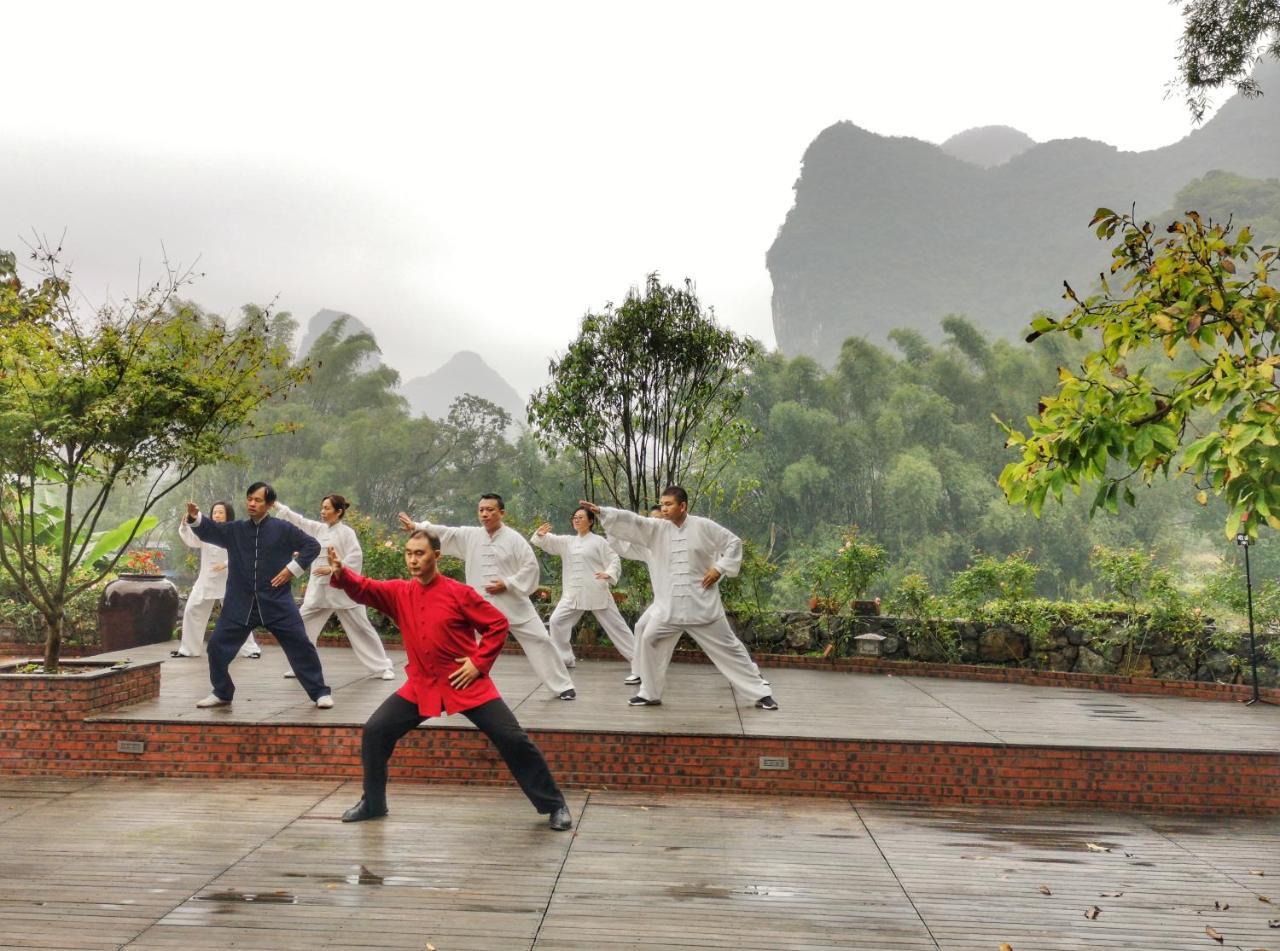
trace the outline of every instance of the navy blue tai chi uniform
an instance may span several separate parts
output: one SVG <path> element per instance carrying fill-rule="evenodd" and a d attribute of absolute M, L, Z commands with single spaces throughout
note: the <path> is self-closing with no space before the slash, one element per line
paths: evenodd
<path fill-rule="evenodd" d="M 289 584 L 273 587 L 270 581 L 285 567 L 296 577 L 303 574 L 320 553 L 318 541 L 300 529 L 269 514 L 257 522 L 248 518 L 219 524 L 200 514 L 190 526 L 200 541 L 228 549 L 228 577 L 221 613 L 207 647 L 212 693 L 223 701 L 232 701 L 235 687 L 227 668 L 253 629 L 263 626 L 281 645 L 299 682 L 313 702 L 332 692 L 324 681 L 319 654 L 307 635 Z"/>

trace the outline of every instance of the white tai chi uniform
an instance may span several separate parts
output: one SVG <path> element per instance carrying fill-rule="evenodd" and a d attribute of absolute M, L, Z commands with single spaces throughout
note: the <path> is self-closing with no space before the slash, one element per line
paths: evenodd
<path fill-rule="evenodd" d="M 535 531 L 530 538 L 532 544 L 562 559 L 562 596 L 551 616 L 549 623 L 551 638 L 566 666 L 574 666 L 575 660 L 571 644 L 573 627 L 586 611 L 591 611 L 620 654 L 631 663 L 635 660 L 634 635 L 619 612 L 610 588 L 620 578 L 621 564 L 618 554 L 604 537 L 594 533 L 567 535 L 546 534 L 541 536 Z M 607 573 L 608 579 L 597 578 L 597 572 Z"/>
<path fill-rule="evenodd" d="M 366 607 L 355 602 L 345 593 L 331 586 L 329 575 L 315 573 L 315 568 L 329 566 L 324 554 L 332 546 L 344 566 L 360 573 L 363 567 L 363 552 L 354 529 L 340 521 L 331 526 L 322 521 L 307 519 L 278 501 L 273 514 L 315 538 L 321 546 L 322 556 L 313 563 L 300 611 L 307 635 L 313 645 L 317 643 L 324 626 L 332 615 L 336 614 L 355 655 L 369 671 L 378 675 L 393 669 L 393 665 L 376 630 L 368 618 Z"/>
<path fill-rule="evenodd" d="M 181 654 L 187 656 L 201 656 L 209 620 L 215 604 L 224 597 L 227 580 L 228 553 L 224 548 L 200 541 L 184 518 L 179 521 L 179 536 L 187 546 L 200 552 L 200 565 L 198 575 L 187 598 L 182 621 Z M 240 651 L 242 656 L 259 655 L 260 649 L 251 632 Z"/>
<path fill-rule="evenodd" d="M 530 599 L 540 580 L 538 563 L 531 547 L 520 533 L 505 525 L 492 535 L 481 526 L 449 527 L 424 521 L 415 523 L 415 528 L 431 532 L 441 540 L 441 554 L 462 559 L 465 563 L 465 581 L 507 617 L 511 633 L 521 646 L 535 673 L 547 688 L 557 695 L 574 688 L 566 667 Z M 495 580 L 503 580 L 507 589 L 496 594 L 487 593 L 484 586 Z"/>
<path fill-rule="evenodd" d="M 724 578 L 738 575 L 742 557 L 742 541 L 727 529 L 708 519 L 688 514 L 680 527 L 668 520 L 645 517 L 621 509 L 601 507 L 600 520 L 611 536 L 644 546 L 652 553 L 648 563 L 655 597 L 651 616 L 638 643 L 639 673 L 643 681 L 638 694 L 646 700 L 661 700 L 669 663 L 681 631 L 687 632 L 738 692 L 753 702 L 770 695 L 772 689 L 764 684 L 744 645 L 728 625 L 717 586 L 702 588 L 702 577 L 714 566 Z"/>

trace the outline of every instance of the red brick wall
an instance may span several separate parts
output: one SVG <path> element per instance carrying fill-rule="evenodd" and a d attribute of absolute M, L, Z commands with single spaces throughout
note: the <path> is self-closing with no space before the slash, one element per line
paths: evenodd
<path fill-rule="evenodd" d="M 1280 815 L 1280 752 L 1159 751 L 759 737 L 533 731 L 559 781 L 567 787 L 645 790 L 718 790 L 920 802 L 1023 806 L 1045 805 L 1147 810 L 1168 813 Z M 288 724 L 135 722 L 101 718 L 103 711 L 159 695 L 159 663 L 87 678 L 0 677 L 0 774 L 21 775 L 357 779 L 359 775 L 359 726 L 318 727 Z M 401 742 L 392 766 L 393 783 L 409 781 L 510 786 L 512 779 L 487 740 L 473 729 L 416 730 Z M 788 770 L 761 770 L 760 756 L 788 757 Z M 121 753 L 116 745 L 122 740 L 145 743 L 144 753 Z"/>
<path fill-rule="evenodd" d="M 718 790 L 898 801 L 1023 806 L 1047 805 L 1146 810 L 1167 813 L 1272 815 L 1280 813 L 1280 753 L 1168 752 L 899 742 L 533 731 L 559 782 L 567 787 L 645 790 Z M 90 721 L 28 728 L 15 737 L 5 732 L 0 773 L 50 775 L 358 779 L 360 727 L 269 726 L 258 724 L 193 724 Z M 416 731 L 400 743 L 392 768 L 392 783 L 410 781 L 510 786 L 512 779 L 484 737 L 472 730 L 431 729 Z M 760 770 L 759 756 L 788 756 L 789 770 Z M 143 754 L 117 752 L 119 739 L 145 742 Z"/>

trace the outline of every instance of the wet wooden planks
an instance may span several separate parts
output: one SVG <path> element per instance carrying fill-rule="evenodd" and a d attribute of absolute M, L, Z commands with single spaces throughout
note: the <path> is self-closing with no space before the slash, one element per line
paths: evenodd
<path fill-rule="evenodd" d="M 393 786 L 390 818 L 352 826 L 336 819 L 359 795 L 356 784 L 112 780 L 76 782 L 16 779 L 0 783 L 0 804 L 20 802 L 23 810 L 0 822 L 0 948 L 97 949 L 425 949 L 430 942 L 438 951 L 584 951 L 588 949 L 804 951 L 843 949 L 992 949 L 1007 941 L 1016 951 L 1094 948 L 1197 949 L 1215 946 L 1204 927 L 1223 933 L 1227 947 L 1280 949 L 1280 930 L 1266 927 L 1280 900 L 1280 826 L 1271 821 L 1151 817 L 1092 812 L 901 806 L 787 798 L 573 791 L 576 833 L 552 834 L 516 789 Z"/>

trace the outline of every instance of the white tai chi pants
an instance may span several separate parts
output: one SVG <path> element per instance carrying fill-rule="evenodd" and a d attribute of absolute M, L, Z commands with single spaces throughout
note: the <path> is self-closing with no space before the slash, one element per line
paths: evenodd
<path fill-rule="evenodd" d="M 542 622 L 537 617 L 519 621 L 509 621 L 511 633 L 520 645 L 536 675 L 547 688 L 557 695 L 574 687 L 565 663 Z"/>
<path fill-rule="evenodd" d="M 303 607 L 300 613 L 309 640 L 315 645 L 325 625 L 331 616 L 336 614 L 340 624 L 348 638 L 352 651 L 367 669 L 376 675 L 394 667 L 376 630 L 368 618 L 366 606 L 360 605 L 349 608 L 335 608 L 319 606 Z"/>
<path fill-rule="evenodd" d="M 180 650 L 185 654 L 193 657 L 202 655 L 208 623 L 214 607 L 220 599 L 187 599 L 182 621 L 182 634 Z M 241 649 L 241 654 L 257 653 L 260 649 L 251 632 Z"/>
<path fill-rule="evenodd" d="M 670 662 L 681 632 L 687 632 L 702 649 L 719 671 L 728 679 L 735 690 L 753 702 L 771 694 L 771 688 L 765 685 L 756 666 L 745 647 L 723 615 L 711 622 L 700 624 L 676 624 L 651 620 L 647 622 L 640 637 L 638 650 L 639 674 L 642 679 L 639 696 L 651 700 L 661 699 Z"/>
<path fill-rule="evenodd" d="M 635 636 L 626 623 L 615 604 L 611 603 L 605 608 L 592 610 L 591 612 L 618 652 L 632 664 L 632 672 L 637 673 L 634 663 L 635 653 Z M 572 608 L 562 602 L 557 605 L 549 620 L 551 638 L 563 662 L 568 666 L 576 663 L 571 644 L 571 637 L 574 626 L 587 610 Z"/>

